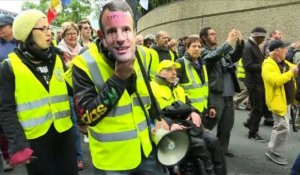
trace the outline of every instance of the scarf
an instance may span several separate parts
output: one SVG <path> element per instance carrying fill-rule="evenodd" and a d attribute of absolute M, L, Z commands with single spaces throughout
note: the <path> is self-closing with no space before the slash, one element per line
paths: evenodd
<path fill-rule="evenodd" d="M 23 53 L 28 56 L 28 58 L 34 61 L 50 62 L 48 61 L 53 60 L 54 60 L 56 56 L 56 51 L 54 46 L 52 45 L 50 45 L 50 47 L 46 49 L 41 50 L 37 48 L 30 44 L 21 44 L 21 48 L 20 48 Z"/>
<path fill-rule="evenodd" d="M 64 52 L 66 52 L 74 57 L 74 56 L 78 55 L 83 47 L 80 44 L 76 43 L 76 46 L 73 48 L 66 43 L 64 39 L 62 39 L 58 45 L 57 47 L 61 49 Z"/>

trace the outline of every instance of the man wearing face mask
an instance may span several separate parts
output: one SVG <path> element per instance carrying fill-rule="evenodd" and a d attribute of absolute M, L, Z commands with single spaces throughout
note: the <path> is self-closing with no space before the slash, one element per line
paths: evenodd
<path fill-rule="evenodd" d="M 62 174 L 77 175 L 76 157 L 74 137 L 71 131 L 72 123 L 70 115 L 70 105 L 67 94 L 71 94 L 63 77 L 63 74 L 66 69 L 57 49 L 51 45 L 51 33 L 46 15 L 40 11 L 36 10 L 26 10 L 18 15 L 13 24 L 13 33 L 16 39 L 20 41 L 20 44 L 14 53 L 9 54 L 8 59 L 4 60 L 1 66 L 0 81 L 0 103 L 1 123 L 9 142 L 11 155 L 10 164 L 15 165 L 26 163 L 27 170 L 28 174 L 35 175 L 41 174 L 50 175 L 58 173 Z"/>
<path fill-rule="evenodd" d="M 141 47 L 135 45 L 136 30 L 134 27 L 134 23 L 132 10 L 125 1 L 114 0 L 109 2 L 104 6 L 99 18 L 99 24 L 103 37 L 103 42 L 98 41 L 89 45 L 87 49 L 80 55 L 74 58 L 71 64 L 71 72 L 66 73 L 66 80 L 72 82 L 77 106 L 80 114 L 80 125 L 88 125 L 89 142 L 94 170 L 94 174 L 100 175 L 115 174 L 113 175 L 146 174 L 161 175 L 165 174 L 163 167 L 159 165 L 154 155 L 155 151 L 152 144 L 149 131 L 150 127 L 150 122 L 148 110 L 150 106 L 150 98 L 145 83 L 145 77 L 141 73 L 142 66 L 137 59 L 140 57 L 141 61 L 148 57 L 149 53 Z"/>

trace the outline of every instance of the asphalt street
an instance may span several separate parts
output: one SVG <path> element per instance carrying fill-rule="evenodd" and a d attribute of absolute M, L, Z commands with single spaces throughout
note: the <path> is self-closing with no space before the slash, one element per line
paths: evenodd
<path fill-rule="evenodd" d="M 228 174 L 231 175 L 285 175 L 289 174 L 290 169 L 300 150 L 300 131 L 297 133 L 291 132 L 288 143 L 287 150 L 287 156 L 289 163 L 287 166 L 281 166 L 274 163 L 267 159 L 265 155 L 266 150 L 268 142 L 270 138 L 271 131 L 271 127 L 260 125 L 260 135 L 266 139 L 267 143 L 260 143 L 247 139 L 247 132 L 246 128 L 242 124 L 246 119 L 249 112 L 244 110 L 236 110 L 235 115 L 235 122 L 231 137 L 230 149 L 237 155 L 232 158 L 227 158 Z M 80 175 L 89 175 L 93 174 L 93 170 L 92 165 L 90 158 L 88 144 L 81 142 L 84 150 L 85 164 L 85 169 L 79 172 Z M 0 167 L 0 175 L 21 175 L 26 174 L 25 166 L 23 165 L 21 166 L 15 167 L 13 171 L 9 172 L 3 172 L 1 165 Z"/>

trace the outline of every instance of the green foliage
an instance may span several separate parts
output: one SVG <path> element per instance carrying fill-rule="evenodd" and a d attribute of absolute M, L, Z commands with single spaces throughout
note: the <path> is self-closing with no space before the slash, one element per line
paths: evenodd
<path fill-rule="evenodd" d="M 89 14 L 91 13 L 92 9 L 92 5 L 90 1 L 88 0 L 72 0 L 70 4 L 66 7 L 63 8 L 63 9 L 55 19 L 53 20 L 52 25 L 57 26 L 62 26 L 60 25 L 64 22 L 71 21 L 77 23 L 81 20 L 84 19 L 86 19 Z M 22 6 L 22 10 L 31 9 L 37 9 L 47 13 L 49 7 L 50 1 L 51 0 L 40 0 L 40 4 L 37 5 L 37 4 L 30 2 L 24 2 Z"/>
<path fill-rule="evenodd" d="M 27 1 L 23 3 L 21 8 L 22 10 L 33 9 L 37 9 L 41 11 L 46 13 L 49 6 L 50 1 L 48 0 L 40 0 L 40 4 L 32 3 L 34 2 Z"/>

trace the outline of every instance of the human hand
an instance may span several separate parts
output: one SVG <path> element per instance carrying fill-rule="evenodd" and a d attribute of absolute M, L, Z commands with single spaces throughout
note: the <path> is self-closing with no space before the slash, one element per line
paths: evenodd
<path fill-rule="evenodd" d="M 193 124 L 194 124 L 198 127 L 200 127 L 201 123 L 202 123 L 201 118 L 199 114 L 195 112 L 192 112 L 188 117 L 186 120 L 192 120 Z"/>
<path fill-rule="evenodd" d="M 209 115 L 207 115 L 211 118 L 215 118 L 216 116 L 216 112 L 215 108 L 210 108 L 209 111 Z"/>
<path fill-rule="evenodd" d="M 120 78 L 124 80 L 125 80 L 131 76 L 134 71 L 134 63 L 135 59 L 131 59 L 133 60 L 123 61 L 125 62 L 116 61 L 115 66 L 115 75 Z"/>
<path fill-rule="evenodd" d="M 242 34 L 240 30 L 237 30 L 238 34 L 238 40 L 239 44 L 242 42 L 243 38 Z"/>
<path fill-rule="evenodd" d="M 153 129 L 151 129 L 155 132 L 160 128 L 164 128 L 166 130 L 170 130 L 170 128 L 166 121 L 163 119 L 159 120 L 161 121 L 157 120 L 156 119 L 155 124 Z"/>
<path fill-rule="evenodd" d="M 182 130 L 186 128 L 185 126 L 175 123 L 173 124 L 172 124 L 170 129 L 171 131 L 178 130 Z"/>
<path fill-rule="evenodd" d="M 70 62 L 73 58 L 74 56 L 66 52 L 63 52 L 64 63 L 65 63 L 68 68 L 70 64 Z"/>
<path fill-rule="evenodd" d="M 230 44 L 228 45 L 230 45 L 234 48 L 235 45 L 240 35 L 239 34 L 238 30 L 234 28 L 228 33 L 228 36 L 226 41 Z"/>

